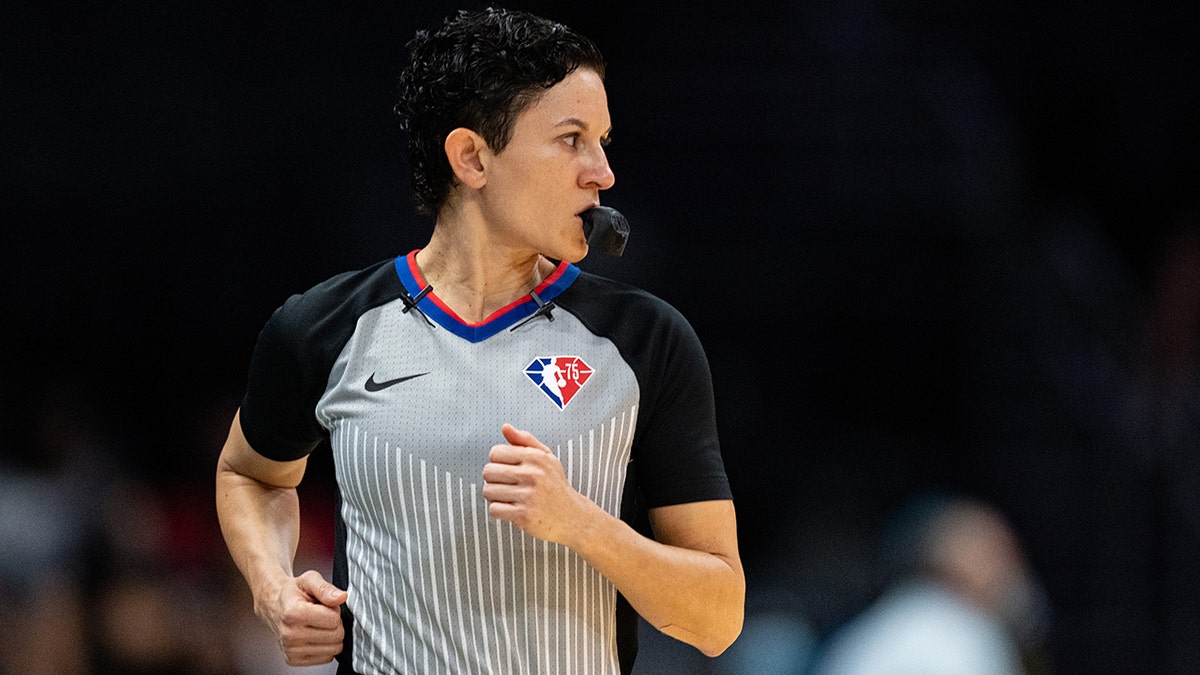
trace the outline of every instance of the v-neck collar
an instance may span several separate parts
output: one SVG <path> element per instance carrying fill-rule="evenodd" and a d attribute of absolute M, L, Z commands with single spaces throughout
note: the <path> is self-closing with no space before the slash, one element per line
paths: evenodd
<path fill-rule="evenodd" d="M 438 325 L 460 337 L 474 343 L 483 341 L 531 316 L 540 309 L 541 305 L 551 301 L 565 290 L 578 276 L 581 270 L 573 264 L 563 261 L 533 291 L 494 312 L 479 323 L 466 322 L 437 296 L 435 288 L 416 301 L 416 307 Z M 399 278 L 410 296 L 417 298 L 428 285 L 421 273 L 416 261 L 417 249 L 395 259 L 394 265 Z"/>

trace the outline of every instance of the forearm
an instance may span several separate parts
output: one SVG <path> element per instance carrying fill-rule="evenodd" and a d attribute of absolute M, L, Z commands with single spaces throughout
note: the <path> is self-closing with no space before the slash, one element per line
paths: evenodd
<path fill-rule="evenodd" d="M 721 654 L 741 632 L 744 612 L 745 582 L 743 572 L 735 551 L 732 556 L 662 543 L 645 537 L 624 522 L 596 508 L 579 530 L 579 538 L 570 545 L 593 567 L 611 581 L 641 616 L 662 632 L 694 646 L 709 656 Z"/>
<path fill-rule="evenodd" d="M 530 433 L 505 424 L 501 429 L 507 443 L 491 447 L 483 473 L 483 493 L 492 517 L 508 521 L 533 536 L 567 546 L 613 583 L 639 614 L 661 631 L 694 646 L 713 657 L 726 649 L 740 633 L 744 610 L 745 582 L 738 552 L 735 514 L 732 500 L 699 501 L 655 508 L 648 511 L 655 538 L 647 538 L 570 486 L 558 458 Z"/>
<path fill-rule="evenodd" d="M 219 521 L 224 538 L 235 563 L 246 579 L 254 597 L 257 611 L 265 598 L 273 595 L 285 580 L 293 576 L 292 564 L 299 538 L 299 504 L 296 488 L 271 486 L 233 470 L 222 460 L 218 467 L 216 482 L 216 503 Z"/>

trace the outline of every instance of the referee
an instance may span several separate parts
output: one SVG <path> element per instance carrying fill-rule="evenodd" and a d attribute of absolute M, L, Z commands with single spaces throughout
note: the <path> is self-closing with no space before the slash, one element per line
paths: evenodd
<path fill-rule="evenodd" d="M 412 41 L 397 108 L 409 133 L 409 160 L 418 209 L 436 218 L 431 238 L 422 248 L 328 280 L 287 300 L 265 324 L 254 348 L 245 395 L 217 464 L 216 503 L 225 540 L 253 595 L 255 611 L 277 635 L 290 665 L 340 662 L 338 673 L 629 673 L 636 653 L 637 616 L 708 655 L 721 654 L 741 631 L 745 591 L 732 499 L 719 448 L 709 367 L 695 333 L 676 309 L 643 291 L 583 272 L 575 265 L 589 252 L 581 217 L 615 181 L 605 154 L 611 127 L 604 84 L 605 61 L 592 42 L 565 26 L 521 12 L 491 9 L 453 15 L 435 32 L 420 31 Z M 297 493 L 309 453 L 325 441 L 332 451 L 338 494 L 333 580 L 292 568 L 300 520 Z M 654 537 L 644 536 L 628 524 L 644 506 Z"/>

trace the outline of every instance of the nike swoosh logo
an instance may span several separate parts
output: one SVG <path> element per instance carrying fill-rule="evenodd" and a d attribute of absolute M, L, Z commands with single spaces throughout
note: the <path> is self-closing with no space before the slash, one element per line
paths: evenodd
<path fill-rule="evenodd" d="M 365 383 L 365 389 L 369 392 L 377 392 L 406 381 L 429 374 L 428 372 L 405 376 L 390 380 L 379 382 L 375 380 L 375 373 L 372 373 Z"/>

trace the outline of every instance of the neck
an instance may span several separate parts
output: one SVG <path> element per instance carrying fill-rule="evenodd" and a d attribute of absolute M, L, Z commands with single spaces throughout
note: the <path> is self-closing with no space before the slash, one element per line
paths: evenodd
<path fill-rule="evenodd" d="M 554 271 L 556 265 L 536 252 L 517 249 L 488 237 L 482 228 L 458 227 L 440 218 L 427 246 L 418 252 L 416 260 L 427 283 L 431 284 L 437 297 L 465 321 L 479 323 L 496 311 L 525 296 Z"/>

